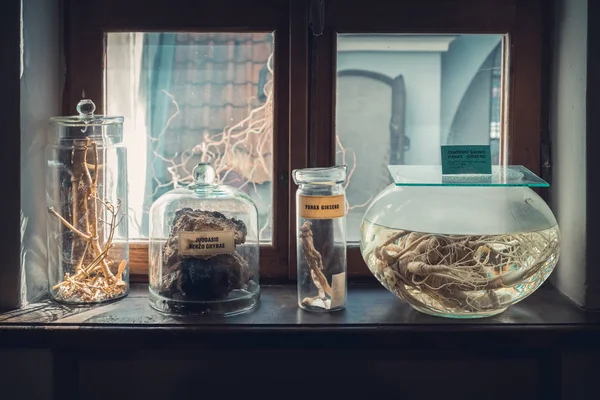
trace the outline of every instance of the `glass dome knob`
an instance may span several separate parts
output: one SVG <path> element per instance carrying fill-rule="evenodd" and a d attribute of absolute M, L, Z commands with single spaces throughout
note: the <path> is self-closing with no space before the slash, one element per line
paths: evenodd
<path fill-rule="evenodd" d="M 84 119 L 91 118 L 94 114 L 96 107 L 92 100 L 87 99 L 83 99 L 78 102 L 76 109 L 79 114 L 79 118 Z"/>
<path fill-rule="evenodd" d="M 213 167 L 208 163 L 199 163 L 194 167 L 193 172 L 193 176 L 195 184 L 200 185 L 210 185 L 214 183 L 216 177 L 216 173 Z"/>

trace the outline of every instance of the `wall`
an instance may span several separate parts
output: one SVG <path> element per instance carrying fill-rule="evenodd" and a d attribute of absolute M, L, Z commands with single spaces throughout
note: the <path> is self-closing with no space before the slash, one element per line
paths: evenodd
<path fill-rule="evenodd" d="M 47 288 L 46 243 L 45 164 L 44 152 L 48 127 L 48 117 L 60 115 L 62 76 L 60 55 L 60 0 L 26 0 L 23 5 L 23 72 L 20 89 L 21 101 L 21 177 L 22 181 L 21 196 L 22 212 L 26 220 L 23 242 L 24 252 L 23 257 L 26 285 L 24 296 L 24 301 L 34 301 L 44 294 Z"/>
<path fill-rule="evenodd" d="M 587 128 L 586 147 L 589 155 L 586 160 L 587 182 L 587 187 L 591 188 L 597 185 L 600 165 L 594 155 L 596 150 L 600 148 L 600 77 L 598 73 L 600 69 L 600 1 L 588 2 L 588 36 L 587 47 L 588 51 L 587 70 L 591 72 L 587 77 L 587 90 L 586 94 L 587 102 Z M 600 269 L 591 254 L 587 254 L 586 259 L 587 284 L 586 301 L 586 307 L 600 310 Z M 600 210 L 596 207 L 588 207 L 586 211 L 587 243 L 588 249 L 594 249 L 598 242 L 598 230 L 594 229 L 598 223 Z M 595 205 L 600 203 L 600 190 L 587 190 L 587 204 Z"/>
<path fill-rule="evenodd" d="M 4 190 L 0 200 L 0 210 L 4 210 L 2 217 L 2 230 L 0 244 L 0 254 L 2 254 L 2 265 L 0 271 L 0 309 L 6 309 L 15 308 L 21 305 L 20 289 L 22 281 L 20 266 L 20 238 L 19 234 L 20 218 L 16 210 L 20 209 L 19 176 L 15 169 L 19 162 L 19 153 L 15 150 L 19 149 L 19 117 L 20 113 L 19 96 L 20 54 L 19 38 L 20 34 L 20 0 L 4 0 L 0 5 L 0 31 L 2 58 L 0 65 L 0 87 L 2 87 L 2 96 L 0 96 L 0 116 L 2 123 L 2 144 L 0 148 L 0 169 L 4 172 L 2 181 Z"/>
<path fill-rule="evenodd" d="M 550 130 L 551 134 L 553 175 L 550 201 L 558 220 L 562 235 L 561 255 L 559 265 L 553 276 L 556 286 L 567 296 L 580 305 L 584 305 L 589 284 L 586 277 L 586 235 L 587 210 L 586 195 L 586 163 L 587 151 L 586 147 L 587 123 L 586 101 L 587 79 L 587 0 L 559 0 L 555 2 L 554 53 L 552 72 L 552 90 L 550 110 Z"/>

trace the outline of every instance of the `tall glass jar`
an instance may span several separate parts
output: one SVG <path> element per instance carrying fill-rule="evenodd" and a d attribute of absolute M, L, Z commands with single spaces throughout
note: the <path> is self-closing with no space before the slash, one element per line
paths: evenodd
<path fill-rule="evenodd" d="M 89 304 L 109 301 L 125 297 L 129 290 L 129 259 L 127 205 L 127 168 L 126 149 L 123 143 L 123 117 L 94 115 L 95 105 L 88 99 L 79 101 L 76 116 L 50 118 L 51 131 L 46 149 L 46 196 L 48 209 L 47 230 L 49 281 L 49 292 L 52 299 L 59 302 L 71 304 Z"/>
<path fill-rule="evenodd" d="M 346 281 L 346 208 L 345 185 L 347 177 L 346 166 L 337 166 L 326 168 L 313 168 L 293 170 L 293 181 L 299 186 L 296 194 L 297 214 L 297 278 L 299 307 L 306 310 L 323 312 L 340 310 L 345 307 L 347 286 Z"/>
<path fill-rule="evenodd" d="M 260 297 L 259 276 L 259 232 L 257 208 L 247 194 L 234 187 L 216 184 L 216 172 L 209 163 L 199 163 L 193 170 L 194 184 L 169 191 L 156 200 L 151 207 L 149 224 L 150 232 L 149 261 L 150 305 L 161 312 L 181 314 L 214 315 L 233 315 L 252 310 L 257 306 Z"/>

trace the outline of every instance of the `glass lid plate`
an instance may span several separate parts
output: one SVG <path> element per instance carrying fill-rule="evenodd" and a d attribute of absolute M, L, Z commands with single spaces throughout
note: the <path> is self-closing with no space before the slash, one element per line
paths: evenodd
<path fill-rule="evenodd" d="M 442 174 L 442 169 L 441 165 L 390 165 L 388 168 L 394 181 L 397 186 L 516 186 L 539 187 L 549 187 L 549 184 L 525 167 L 516 165 L 505 166 L 493 165 L 491 174 L 466 174 L 446 175 Z"/>

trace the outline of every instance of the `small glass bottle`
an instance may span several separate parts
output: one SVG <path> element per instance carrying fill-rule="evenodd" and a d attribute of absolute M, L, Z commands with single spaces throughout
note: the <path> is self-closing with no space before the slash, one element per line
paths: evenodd
<path fill-rule="evenodd" d="M 299 187 L 296 194 L 297 216 L 297 278 L 299 307 L 306 310 L 324 312 L 345 309 L 347 287 L 346 278 L 346 211 L 345 184 L 347 178 L 346 165 L 327 168 L 312 168 L 293 170 L 293 180 Z"/>
<path fill-rule="evenodd" d="M 216 175 L 214 168 L 209 163 L 199 163 L 193 170 L 194 184 L 169 191 L 156 200 L 150 210 L 149 226 L 150 230 L 149 263 L 150 305 L 161 312 L 183 314 L 216 315 L 232 315 L 251 310 L 257 306 L 260 294 L 259 279 L 259 236 L 257 208 L 248 195 L 236 188 L 215 183 Z"/>
<path fill-rule="evenodd" d="M 126 149 L 123 142 L 123 117 L 94 115 L 95 105 L 91 100 L 83 99 L 77 106 L 78 115 L 65 117 L 54 117 L 50 119 L 51 130 L 46 152 L 46 196 L 48 209 L 47 230 L 49 281 L 49 296 L 56 301 L 71 304 L 89 304 L 109 301 L 125 297 L 129 290 L 129 260 L 127 202 L 127 168 Z"/>

